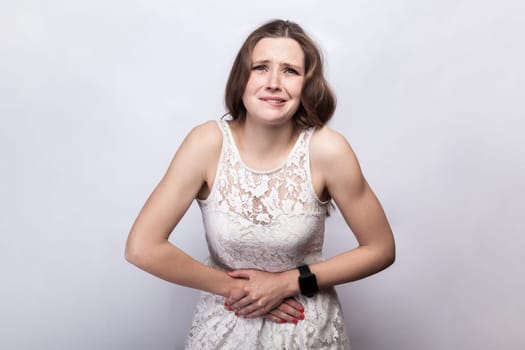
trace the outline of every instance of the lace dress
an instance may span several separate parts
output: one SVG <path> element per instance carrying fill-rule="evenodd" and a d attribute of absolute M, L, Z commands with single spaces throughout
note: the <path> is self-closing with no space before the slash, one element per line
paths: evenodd
<path fill-rule="evenodd" d="M 255 171 L 243 164 L 231 133 L 228 122 L 222 120 L 218 122 L 223 135 L 223 142 L 215 182 L 207 199 L 198 201 L 202 214 L 210 256 L 207 260 L 208 265 L 225 270 L 249 268 L 275 272 L 293 269 L 302 264 L 312 264 L 322 260 L 322 249 L 327 202 L 321 202 L 315 193 L 311 179 L 308 147 L 313 128 L 302 131 L 284 164 L 278 168 L 270 171 Z M 276 323 L 263 318 L 245 319 L 224 308 L 224 297 L 202 291 L 186 343 L 186 349 L 349 349 L 349 342 L 345 331 L 341 307 L 334 288 L 318 292 L 313 298 L 295 297 L 305 308 L 305 319 L 296 323 Z"/>

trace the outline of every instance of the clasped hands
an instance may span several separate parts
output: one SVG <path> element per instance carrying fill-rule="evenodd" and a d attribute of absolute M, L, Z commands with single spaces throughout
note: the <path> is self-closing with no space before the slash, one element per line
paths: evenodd
<path fill-rule="evenodd" d="M 230 290 L 225 302 L 225 306 L 229 311 L 234 311 L 237 316 L 247 318 L 263 317 L 269 320 L 280 323 L 290 322 L 296 323 L 300 320 L 304 319 L 304 307 L 293 298 L 293 293 L 290 288 L 290 276 L 283 272 L 274 273 L 253 269 L 244 269 L 226 272 L 233 280 L 233 286 Z"/>

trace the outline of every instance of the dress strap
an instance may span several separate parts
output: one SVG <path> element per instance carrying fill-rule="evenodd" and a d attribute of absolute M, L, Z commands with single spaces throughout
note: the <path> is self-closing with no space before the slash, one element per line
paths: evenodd
<path fill-rule="evenodd" d="M 221 119 L 216 121 L 222 134 L 224 140 L 230 141 L 230 137 L 229 128 L 226 120 Z M 223 142 L 224 144 L 224 141 Z"/>

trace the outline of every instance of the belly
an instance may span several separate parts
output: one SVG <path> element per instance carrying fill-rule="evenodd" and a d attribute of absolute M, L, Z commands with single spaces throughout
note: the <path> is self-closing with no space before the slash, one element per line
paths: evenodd
<path fill-rule="evenodd" d="M 321 253 L 324 235 L 324 218 L 311 215 L 282 216 L 273 219 L 271 223 L 263 225 L 258 225 L 232 213 L 215 212 L 206 214 L 204 222 L 206 231 L 206 237 L 212 260 L 218 264 L 230 269 L 245 268 L 255 268 L 270 271 L 280 271 L 296 267 L 300 263 L 306 262 L 310 263 L 321 258 Z"/>

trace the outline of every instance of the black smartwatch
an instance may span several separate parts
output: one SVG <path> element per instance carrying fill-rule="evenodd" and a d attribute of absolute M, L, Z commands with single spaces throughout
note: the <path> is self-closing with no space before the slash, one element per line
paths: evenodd
<path fill-rule="evenodd" d="M 319 291 L 319 290 L 315 274 L 311 273 L 310 269 L 309 269 L 308 265 L 303 265 L 298 267 L 299 272 L 300 274 L 298 278 L 299 286 L 302 295 L 304 295 L 307 297 L 313 297 L 315 293 Z"/>

